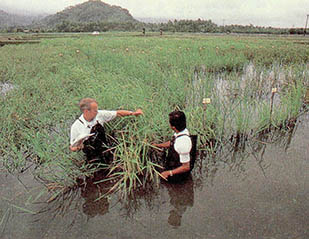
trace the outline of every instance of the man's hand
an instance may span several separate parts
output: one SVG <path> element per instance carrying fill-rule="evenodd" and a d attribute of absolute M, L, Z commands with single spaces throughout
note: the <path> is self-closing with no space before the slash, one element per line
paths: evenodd
<path fill-rule="evenodd" d="M 170 175 L 170 170 L 168 171 L 164 171 L 161 173 L 161 177 L 165 180 L 168 180 L 168 178 L 171 174 Z"/>
<path fill-rule="evenodd" d="M 70 144 L 70 150 L 74 152 L 79 151 L 84 148 L 84 147 L 83 143 L 82 143 L 78 145 L 74 147 L 73 148 Z"/>
<path fill-rule="evenodd" d="M 144 114 L 142 113 L 144 112 L 140 109 L 138 109 L 134 112 L 132 112 L 132 115 L 137 116 Z"/>

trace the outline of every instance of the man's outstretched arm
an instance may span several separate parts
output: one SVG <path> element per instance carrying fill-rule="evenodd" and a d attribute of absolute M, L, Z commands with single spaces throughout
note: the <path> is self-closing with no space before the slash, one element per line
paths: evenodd
<path fill-rule="evenodd" d="M 169 148 L 170 146 L 170 141 L 166 141 L 168 142 L 160 143 L 152 143 L 152 147 L 153 146 L 160 148 Z"/>
<path fill-rule="evenodd" d="M 133 115 L 134 116 L 138 116 L 143 114 L 143 111 L 141 109 L 137 109 L 137 110 L 133 112 L 134 111 L 123 110 L 119 110 L 115 111 L 117 112 L 117 117 L 129 116 Z"/>

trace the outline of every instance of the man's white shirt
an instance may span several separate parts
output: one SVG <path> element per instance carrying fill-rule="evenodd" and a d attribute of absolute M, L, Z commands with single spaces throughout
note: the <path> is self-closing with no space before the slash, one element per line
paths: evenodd
<path fill-rule="evenodd" d="M 83 114 L 75 121 L 71 127 L 70 138 L 70 145 L 72 145 L 75 140 L 79 135 L 84 134 L 89 134 L 91 130 L 92 127 L 98 122 L 102 125 L 107 122 L 114 119 L 117 115 L 117 111 L 98 110 L 98 112 L 95 118 L 90 122 L 89 122 L 84 118 Z"/>
<path fill-rule="evenodd" d="M 174 146 L 175 151 L 179 154 L 181 164 L 182 163 L 186 163 L 190 162 L 190 153 L 192 146 L 192 144 L 191 139 L 189 135 L 189 131 L 186 129 L 184 129 L 184 130 L 178 133 L 175 133 L 174 136 L 176 137 L 184 134 L 189 136 L 182 136 L 178 138 L 176 138 Z"/>

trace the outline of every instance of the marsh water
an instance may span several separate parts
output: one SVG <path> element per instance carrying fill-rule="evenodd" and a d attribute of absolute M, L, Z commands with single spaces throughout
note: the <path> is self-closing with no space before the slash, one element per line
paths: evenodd
<path fill-rule="evenodd" d="M 97 178 L 87 178 L 54 200 L 50 200 L 50 195 L 40 194 L 46 188 L 36 176 L 34 168 L 29 168 L 23 173 L 12 175 L 0 170 L 0 239 L 26 238 L 124 238 L 214 238 L 293 239 L 309 239 L 309 147 L 309 113 L 297 119 L 296 124 L 292 123 L 286 128 L 271 131 L 265 134 L 236 142 L 232 140 L 209 152 L 200 151 L 191 178 L 181 184 L 171 184 L 163 182 L 159 185 L 148 185 L 147 189 L 136 191 L 131 197 L 123 199 L 117 194 L 103 196 L 111 186 L 106 183 L 96 183 Z M 275 78 L 284 82 L 284 77 L 278 72 L 276 78 L 273 71 L 262 73 L 256 72 L 250 63 L 246 68 L 241 81 L 232 84 L 245 83 L 247 78 L 254 78 L 257 74 L 264 89 L 258 99 L 269 101 L 271 85 L 265 84 L 264 79 Z M 225 97 L 235 94 L 233 85 L 219 77 L 216 82 L 217 96 L 225 96 L 219 100 L 226 102 Z M 194 92 L 205 92 L 199 77 L 194 76 Z M 0 96 L 4 96 L 15 87 L 7 83 L 0 85 Z M 187 100 L 199 104 L 202 98 L 207 96 L 198 94 Z M 277 94 L 274 99 L 274 106 L 281 102 Z M 256 88 L 252 86 L 241 85 L 239 89 Z"/>
<path fill-rule="evenodd" d="M 47 204 L 48 198 L 41 197 L 39 193 L 44 186 L 33 176 L 30 169 L 23 174 L 13 175 L 1 172 L 0 177 L 0 238 L 120 238 L 248 238 L 283 239 L 287 238 L 304 239 L 309 238 L 309 150 L 308 146 L 309 138 L 309 114 L 301 116 L 293 127 L 285 130 L 268 134 L 254 140 L 248 141 L 236 149 L 232 143 L 224 146 L 216 151 L 208 154 L 201 152 L 191 177 L 182 184 L 170 184 L 162 182 L 159 186 L 155 186 L 136 192 L 131 198 L 121 199 L 115 194 L 95 200 L 106 191 L 106 185 L 94 183 L 89 179 L 63 196 Z"/>

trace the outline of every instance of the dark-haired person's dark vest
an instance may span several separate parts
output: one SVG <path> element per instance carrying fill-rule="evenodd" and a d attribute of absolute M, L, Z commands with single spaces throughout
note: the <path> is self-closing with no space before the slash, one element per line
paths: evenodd
<path fill-rule="evenodd" d="M 192 135 L 188 136 L 187 134 L 182 134 L 175 137 L 173 136 L 170 142 L 170 146 L 168 150 L 168 152 L 165 163 L 165 170 L 172 170 L 181 166 L 183 164 L 180 162 L 180 158 L 179 155 L 174 148 L 174 143 L 175 145 L 176 138 L 183 137 L 190 137 L 191 139 L 192 147 L 190 153 L 190 171 L 181 174 L 177 174 L 172 176 L 169 176 L 168 181 L 173 182 L 179 182 L 183 180 L 188 177 L 192 169 L 193 169 L 196 157 L 197 135 Z"/>
<path fill-rule="evenodd" d="M 106 152 L 104 152 L 108 149 L 106 136 L 104 128 L 98 121 L 91 129 L 90 133 L 94 133 L 95 134 L 91 136 L 86 140 L 85 140 L 83 144 L 84 144 L 83 152 L 85 153 L 87 160 L 87 162 L 91 162 L 94 161 L 106 164 L 110 163 L 111 158 L 110 157 L 110 153 Z"/>

